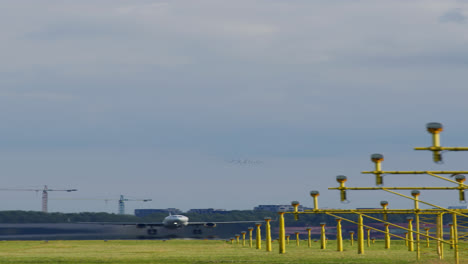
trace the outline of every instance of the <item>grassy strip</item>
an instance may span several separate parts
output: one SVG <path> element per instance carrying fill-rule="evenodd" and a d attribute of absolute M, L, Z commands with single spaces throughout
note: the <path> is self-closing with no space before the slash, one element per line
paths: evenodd
<path fill-rule="evenodd" d="M 365 255 L 357 255 L 356 243 L 351 247 L 349 242 L 345 243 L 345 252 L 337 252 L 334 241 L 329 241 L 327 249 L 321 251 L 319 243 L 313 243 L 312 248 L 308 248 L 306 242 L 302 242 L 298 248 L 293 240 L 288 246 L 286 254 L 278 254 L 278 246 L 276 242 L 273 243 L 273 252 L 267 252 L 263 249 L 259 250 L 229 244 L 224 241 L 208 240 L 172 240 L 168 241 L 152 240 L 129 240 L 123 241 L 113 240 L 108 242 L 100 241 L 4 241 L 0 242 L 0 263 L 32 263 L 36 264 L 47 263 L 122 263 L 154 264 L 166 263 L 170 264 L 189 263 L 197 264 L 206 263 L 291 263 L 416 263 L 416 252 L 409 252 L 402 241 L 392 241 L 392 248 L 388 250 L 384 249 L 383 241 L 377 241 L 369 247 L 365 247 Z M 445 261 L 439 261 L 433 243 L 431 248 L 422 247 L 421 257 L 422 262 L 431 263 L 453 263 L 453 251 L 445 246 Z M 466 243 L 461 245 L 460 254 L 461 263 L 468 263 L 468 253 L 466 249 L 468 245 Z"/>

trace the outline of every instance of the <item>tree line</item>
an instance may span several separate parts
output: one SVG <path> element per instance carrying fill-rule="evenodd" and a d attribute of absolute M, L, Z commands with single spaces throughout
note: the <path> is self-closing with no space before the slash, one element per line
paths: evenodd
<path fill-rule="evenodd" d="M 37 211 L 0 211 L 0 223 L 66 223 L 89 222 L 133 222 L 137 223 L 160 222 L 168 215 L 165 213 L 157 213 L 142 217 L 137 217 L 133 215 L 121 215 L 112 213 L 96 212 L 64 213 L 55 212 L 53 213 L 45 213 Z M 265 211 L 239 210 L 234 210 L 221 213 L 202 214 L 194 213 L 184 213 L 190 220 L 196 222 L 252 221 L 262 221 L 266 217 L 271 217 L 273 221 L 277 220 L 278 214 L 273 212 Z M 323 214 L 301 214 L 296 222 L 292 214 L 285 214 L 286 226 L 317 226 L 323 222 L 329 225 L 336 225 L 335 217 Z M 406 222 L 406 217 L 414 215 L 392 215 L 388 214 L 388 222 L 399 223 Z M 340 216 L 357 222 L 357 215 L 353 214 L 344 214 Z M 369 219 L 365 219 L 366 223 L 378 222 L 377 221 Z M 382 215 L 375 214 L 371 216 L 382 219 Z"/>

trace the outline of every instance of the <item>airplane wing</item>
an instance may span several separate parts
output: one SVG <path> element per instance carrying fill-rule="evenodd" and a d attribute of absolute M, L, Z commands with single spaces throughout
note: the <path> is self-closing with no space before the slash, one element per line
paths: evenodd
<path fill-rule="evenodd" d="M 202 225 L 207 226 L 211 225 L 226 224 L 234 224 L 251 223 L 255 223 L 264 222 L 259 220 L 260 221 L 236 221 L 218 222 L 188 222 L 188 225 Z"/>
<path fill-rule="evenodd" d="M 187 224 L 192 225 L 199 225 L 208 223 L 223 224 L 231 224 L 248 223 L 255 223 L 264 222 L 259 220 L 260 221 L 236 221 L 220 222 L 190 222 Z"/>
<path fill-rule="evenodd" d="M 78 222 L 81 224 L 92 224 L 111 225 L 119 225 L 123 226 L 127 225 L 131 225 L 139 227 L 151 226 L 149 227 L 158 226 L 163 226 L 163 223 L 157 222 L 156 224 L 155 222 L 147 223 L 128 222 Z"/>

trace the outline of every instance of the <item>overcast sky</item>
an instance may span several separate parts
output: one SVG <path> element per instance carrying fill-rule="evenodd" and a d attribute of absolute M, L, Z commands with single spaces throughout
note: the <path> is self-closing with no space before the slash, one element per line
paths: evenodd
<path fill-rule="evenodd" d="M 117 202 L 98 199 L 118 199 L 120 194 L 133 198 L 153 198 L 152 202 L 127 202 L 127 214 L 138 208 L 201 208 L 250 209 L 259 204 L 286 204 L 298 199 L 304 206 L 312 206 L 309 190 L 320 190 L 320 206 L 338 208 L 379 207 L 379 200 L 388 200 L 391 208 L 412 208 L 412 201 L 377 191 L 355 191 L 348 194 L 351 204 L 342 205 L 337 192 L 326 189 L 337 186 L 335 175 L 348 175 L 347 186 L 374 186 L 374 176 L 359 173 L 374 168 L 368 157 L 373 153 L 385 154 L 383 168 L 390 170 L 467 170 L 465 163 L 468 153 L 446 153 L 444 165 L 432 164 L 431 153 L 412 151 L 413 147 L 431 145 L 430 135 L 425 130 L 425 124 L 434 121 L 443 123 L 442 146 L 468 146 L 468 87 L 468 1 L 338 1 L 271 0 L 129 1 L 118 0 L 88 1 L 9 1 L 0 3 L 0 169 L 3 181 L 1 188 L 41 188 L 47 184 L 51 189 L 78 188 L 76 193 L 50 192 L 49 210 L 64 212 L 100 211 L 117 212 Z M 40 192 L 0 191 L 0 210 L 41 210 Z M 430 176 L 390 176 L 385 177 L 385 186 L 453 186 Z M 458 205 L 456 192 L 422 192 L 421 199 L 443 206 Z"/>

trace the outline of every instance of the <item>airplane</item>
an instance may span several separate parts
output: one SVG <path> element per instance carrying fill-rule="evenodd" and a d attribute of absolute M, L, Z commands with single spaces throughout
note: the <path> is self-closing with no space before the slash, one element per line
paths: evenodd
<path fill-rule="evenodd" d="M 238 221 L 216 222 L 190 222 L 188 217 L 183 215 L 173 215 L 171 214 L 164 218 L 162 222 L 141 223 L 129 222 L 85 222 L 88 224 L 112 225 L 127 226 L 134 226 L 137 230 L 141 230 L 137 236 L 138 238 L 142 238 L 177 237 L 189 237 L 193 238 L 210 237 L 217 237 L 217 234 L 211 230 L 221 224 L 235 224 L 258 223 L 264 221 Z"/>

